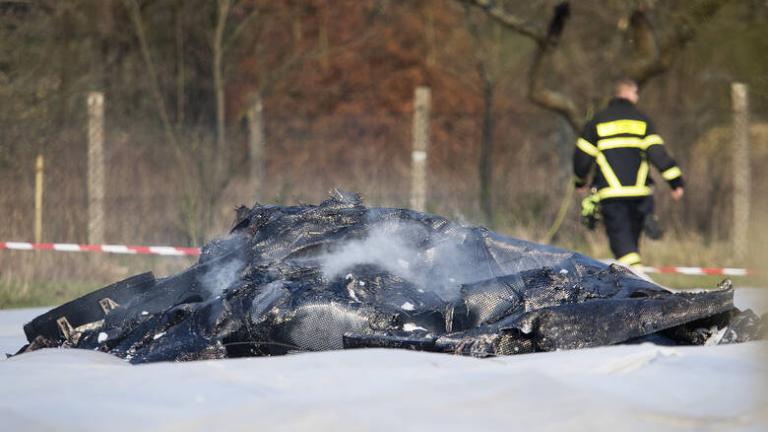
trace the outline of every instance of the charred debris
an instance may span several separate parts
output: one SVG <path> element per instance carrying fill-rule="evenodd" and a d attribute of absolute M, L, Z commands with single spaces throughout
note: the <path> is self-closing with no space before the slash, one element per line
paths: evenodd
<path fill-rule="evenodd" d="M 156 278 L 150 273 L 140 274 L 91 293 L 41 315 L 23 327 L 29 342 L 19 353 L 47 347 L 66 347 L 105 351 L 134 363 L 277 355 L 299 352 L 372 347 L 399 348 L 484 357 L 648 341 L 667 345 L 733 343 L 759 338 L 762 322 L 751 310 L 741 311 L 733 306 L 733 290 L 728 280 L 712 291 L 674 293 L 617 265 L 608 265 L 574 252 L 506 237 L 481 227 L 456 224 L 442 217 L 404 209 L 365 207 L 358 195 L 334 190 L 330 198 L 317 205 L 241 207 L 231 233 L 204 246 L 198 263 L 185 271 L 166 278 Z"/>

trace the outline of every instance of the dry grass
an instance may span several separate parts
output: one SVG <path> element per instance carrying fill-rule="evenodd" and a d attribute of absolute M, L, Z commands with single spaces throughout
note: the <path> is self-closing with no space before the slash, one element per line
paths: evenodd
<path fill-rule="evenodd" d="M 320 201 L 328 189 L 338 187 L 361 192 L 369 206 L 408 206 L 409 141 L 407 116 L 388 118 L 350 117 L 322 122 L 273 124 L 269 133 L 284 137 L 268 142 L 266 188 L 261 200 L 267 203 L 288 204 Z M 197 188 L 185 188 L 185 178 L 169 149 L 162 146 L 157 133 L 143 127 L 124 132 L 115 126 L 107 142 L 108 181 L 106 242 L 115 244 L 180 245 L 200 244 L 228 231 L 236 204 L 252 205 L 254 196 L 247 180 L 247 161 L 234 162 L 230 180 L 213 200 L 188 195 Z M 643 241 L 641 252 L 647 265 L 712 266 L 748 266 L 768 273 L 768 249 L 762 247 L 768 240 L 766 203 L 756 198 L 766 196 L 768 179 L 759 168 L 768 161 L 768 137 L 756 133 L 753 144 L 754 188 L 752 250 L 746 263 L 735 259 L 727 240 L 727 186 L 719 192 L 703 187 L 713 178 L 703 174 L 717 166 L 711 139 L 705 139 L 694 154 L 705 159 L 691 164 L 687 202 L 676 206 L 662 193 L 656 207 L 669 229 L 663 241 Z M 57 304 L 124 277 L 150 270 L 163 276 L 185 268 L 193 261 L 180 258 L 0 251 L 0 307 Z M 550 143 L 535 132 L 520 135 L 521 123 L 499 132 L 495 166 L 495 229 L 507 235 L 537 241 L 544 239 L 562 199 L 564 179 Z M 474 119 L 448 119 L 453 131 L 434 144 L 430 158 L 428 211 L 462 222 L 485 225 L 478 204 L 477 147 L 464 144 L 476 141 L 480 132 Z M 85 187 L 84 146 L 81 134 L 63 132 L 47 146 L 44 239 L 49 242 L 86 242 L 87 197 Z M 19 145 L 8 157 L 16 163 L 1 167 L 0 180 L 6 193 L 0 194 L 0 240 L 32 241 L 34 159 L 36 152 Z M 576 197 L 553 244 L 601 258 L 611 257 L 603 231 L 589 232 L 579 225 Z M 714 286 L 718 279 L 658 275 L 657 280 L 678 287 Z M 204 157 L 194 149 L 208 144 L 210 137 L 190 135 L 188 158 Z M 765 276 L 735 282 L 768 287 Z M 205 212 L 210 211 L 210 221 L 203 221 Z M 242 137 L 230 137 L 236 143 Z"/>
<path fill-rule="evenodd" d="M 53 306 L 76 298 L 93 290 L 141 272 L 152 271 L 159 277 L 166 276 L 184 269 L 194 262 L 193 258 L 176 257 L 125 256 L 110 254 L 76 253 L 62 253 L 50 251 L 12 251 L 2 250 L 0 256 L 0 308 L 43 306 Z"/>

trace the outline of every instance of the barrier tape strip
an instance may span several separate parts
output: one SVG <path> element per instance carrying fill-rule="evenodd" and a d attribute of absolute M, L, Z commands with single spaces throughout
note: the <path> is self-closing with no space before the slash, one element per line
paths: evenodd
<path fill-rule="evenodd" d="M 18 242 L 0 242 L 0 250 L 4 249 L 17 250 L 50 250 L 64 252 L 98 252 L 122 254 L 147 254 L 169 256 L 196 256 L 200 255 L 200 249 L 192 247 L 156 246 L 140 246 L 118 245 L 100 245 L 65 243 L 40 243 Z"/>
<path fill-rule="evenodd" d="M 675 267 L 667 266 L 659 267 L 643 266 L 642 269 L 645 273 L 668 273 L 688 275 L 711 275 L 734 276 L 752 276 L 757 274 L 756 270 L 741 268 L 723 268 L 701 267 Z"/>
<path fill-rule="evenodd" d="M 0 250 L 6 249 L 13 250 L 50 250 L 62 252 L 97 252 L 121 254 L 144 254 L 168 256 L 200 256 L 200 248 L 190 247 L 154 246 L 100 245 L 65 243 L 41 243 L 19 242 L 0 242 Z M 751 269 L 739 268 L 688 267 L 660 266 L 662 267 L 645 266 L 641 269 L 647 273 L 664 273 L 690 275 L 709 275 L 740 276 L 757 275 L 756 271 Z"/>

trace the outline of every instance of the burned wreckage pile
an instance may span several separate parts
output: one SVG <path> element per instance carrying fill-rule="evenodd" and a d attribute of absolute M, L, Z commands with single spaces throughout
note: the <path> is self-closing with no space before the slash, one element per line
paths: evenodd
<path fill-rule="evenodd" d="M 646 340 L 669 344 L 735 343 L 759 337 L 762 322 L 754 313 L 733 308 L 733 289 L 726 282 L 717 290 L 693 293 L 673 293 L 618 266 L 610 266 L 574 252 L 505 237 L 481 227 L 455 224 L 441 217 L 403 209 L 365 207 L 357 195 L 334 190 L 330 198 L 318 205 L 240 207 L 236 224 L 228 236 L 205 245 L 198 263 L 179 274 L 157 280 L 149 272 L 110 285 L 43 314 L 24 327 L 29 343 L 20 353 L 46 347 L 69 347 L 105 351 L 135 363 L 286 354 L 296 352 L 368 347 L 401 348 L 481 357 L 588 347 Z"/>

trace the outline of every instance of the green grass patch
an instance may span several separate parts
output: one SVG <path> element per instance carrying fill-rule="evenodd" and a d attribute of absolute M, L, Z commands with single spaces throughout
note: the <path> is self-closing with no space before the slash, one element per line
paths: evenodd
<path fill-rule="evenodd" d="M 27 281 L 23 282 L 11 281 L 4 281 L 0 280 L 0 309 L 31 307 L 56 306 L 72 300 L 101 287 L 102 285 L 94 282 L 90 283 L 77 281 L 59 281 L 55 282 L 47 281 Z"/>
<path fill-rule="evenodd" d="M 712 289 L 716 288 L 719 283 L 725 279 L 730 279 L 735 288 L 744 287 L 759 287 L 766 286 L 765 278 L 751 277 L 743 277 L 708 275 L 691 275 L 671 274 L 649 273 L 650 278 L 657 283 L 668 288 L 679 289 L 694 289 L 699 288 Z"/>

